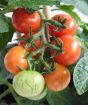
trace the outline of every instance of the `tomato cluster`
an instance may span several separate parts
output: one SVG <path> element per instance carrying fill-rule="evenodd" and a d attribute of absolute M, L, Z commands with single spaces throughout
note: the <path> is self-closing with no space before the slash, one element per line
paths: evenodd
<path fill-rule="evenodd" d="M 31 69 L 29 69 L 29 62 L 27 58 L 28 54 L 37 50 L 36 47 L 32 46 L 32 45 L 26 49 L 26 46 L 30 44 L 30 28 L 32 28 L 32 37 L 35 36 L 38 31 L 39 30 L 43 20 L 41 18 L 38 12 L 37 11 L 33 12 L 31 12 L 24 8 L 20 7 L 20 8 L 15 9 L 13 13 L 12 20 L 13 27 L 19 32 L 24 34 L 24 35 L 20 37 L 27 40 L 25 40 L 19 41 L 18 46 L 11 48 L 6 55 L 4 59 L 4 63 L 6 68 L 10 73 L 15 74 L 16 74 L 13 80 L 13 86 L 15 91 L 21 96 L 28 98 L 32 100 L 39 100 L 43 98 L 46 94 L 47 92 L 47 88 L 52 91 L 60 91 L 66 88 L 69 84 L 71 77 L 70 73 L 66 66 L 73 64 L 77 61 L 80 56 L 80 50 L 81 50 L 79 42 L 76 40 L 75 36 L 77 28 L 75 20 L 70 16 L 66 14 L 60 14 L 56 15 L 52 18 L 50 19 L 53 20 L 58 21 L 64 23 L 65 27 L 66 28 L 61 28 L 59 30 L 57 25 L 53 25 L 49 23 L 44 23 L 43 21 L 43 24 L 47 24 L 47 30 L 49 34 L 47 34 L 51 37 L 54 36 L 57 40 L 59 44 L 59 41 L 63 42 L 62 43 L 62 47 L 63 53 L 60 52 L 53 58 L 56 62 L 54 70 L 48 73 L 43 74 L 43 76 L 40 72 L 39 74 L 39 69 L 41 69 L 40 71 L 42 71 L 42 69 L 43 68 L 35 68 L 36 72 Z M 45 46 L 42 46 L 43 43 L 40 37 L 33 42 L 38 49 L 39 49 Z M 37 55 L 37 60 L 41 58 L 42 54 L 38 54 L 32 58 L 36 58 Z M 55 50 L 52 49 L 50 52 L 51 56 L 54 54 Z M 39 61 L 37 65 L 40 65 L 41 61 L 40 63 Z M 47 43 L 50 43 L 48 40 L 47 41 Z M 45 49 L 45 51 L 47 47 L 46 45 Z M 54 45 L 54 43 L 51 44 Z M 51 65 L 50 62 L 49 65 Z"/>
<path fill-rule="evenodd" d="M 65 29 L 63 29 L 57 30 L 58 27 L 57 26 L 53 26 L 49 24 L 48 25 L 49 34 L 52 36 L 54 36 L 61 40 L 63 44 L 63 48 L 64 52 L 65 53 L 59 54 L 55 57 L 56 62 L 57 62 L 64 65 L 70 65 L 75 63 L 78 59 L 80 55 L 80 45 L 76 38 L 75 37 L 76 32 L 77 28 L 75 20 L 70 16 L 65 14 L 57 14 L 59 15 L 55 15 L 52 19 L 53 20 L 58 20 L 58 18 L 60 18 L 62 22 L 65 18 L 66 20 L 65 25 Z"/>

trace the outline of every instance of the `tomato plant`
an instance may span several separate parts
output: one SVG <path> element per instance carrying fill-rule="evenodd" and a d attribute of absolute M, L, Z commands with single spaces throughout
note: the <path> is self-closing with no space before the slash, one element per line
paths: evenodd
<path fill-rule="evenodd" d="M 54 71 L 50 72 L 52 73 L 44 74 L 44 75 L 46 86 L 47 86 L 49 90 L 56 91 L 60 91 L 66 88 L 69 84 L 71 77 L 69 70 L 64 66 L 59 64 L 54 65 L 56 66 Z"/>
<path fill-rule="evenodd" d="M 62 22 L 65 18 L 66 20 L 65 25 L 65 29 L 60 29 L 58 30 L 57 26 L 53 26 L 49 24 L 48 25 L 48 29 L 51 36 L 56 36 L 57 37 L 67 35 L 71 35 L 72 36 L 76 34 L 77 27 L 76 24 L 75 20 L 70 16 L 66 14 L 59 14 L 55 15 L 53 18 L 52 16 L 52 20 L 54 20 L 58 21 L 58 17 Z"/>
<path fill-rule="evenodd" d="M 64 65 L 69 65 L 73 64 L 77 61 L 80 56 L 81 48 L 79 42 L 74 38 L 76 37 L 70 36 L 61 36 L 60 39 L 62 40 L 63 46 L 63 50 L 64 52 L 63 53 L 59 53 L 55 58 L 56 62 L 57 62 Z"/>
<path fill-rule="evenodd" d="M 80 7 L 85 7 L 80 9 L 86 8 L 84 12 L 88 14 L 87 10 L 87 1 L 79 0 L 75 2 L 71 0 L 68 1 L 64 0 L 68 3 L 70 2 L 76 6 L 66 4 L 61 2 L 64 2 L 60 0 L 30 0 L 15 0 L 0 0 L 0 37 L 0 105 L 30 105 L 60 105 L 58 104 L 65 105 L 88 105 L 88 92 L 87 94 L 88 86 L 88 59 L 88 50 L 87 52 L 88 46 L 88 23 L 86 23 L 80 18 L 79 13 L 74 12 L 76 11 L 75 6 Z M 17 36 L 15 40 L 17 40 L 15 45 L 13 36 L 15 32 Z M 53 15 L 53 11 L 57 11 L 56 15 L 51 18 L 51 15 Z M 7 16 L 10 11 L 13 16 Z M 60 13 L 59 10 L 65 11 Z M 10 47 L 8 49 L 9 43 Z M 56 5 L 53 7 L 51 6 Z M 72 75 L 72 80 L 71 78 Z"/>
<path fill-rule="evenodd" d="M 30 28 L 31 27 L 33 31 L 37 31 L 40 27 L 41 22 L 41 18 L 39 14 L 37 13 L 39 12 L 35 12 L 31 13 L 29 10 L 29 13 L 26 9 L 22 8 L 18 8 L 16 9 L 15 9 L 13 14 L 12 17 L 12 23 L 15 29 L 20 32 L 23 33 L 28 33 Z"/>
<path fill-rule="evenodd" d="M 16 46 L 16 47 L 11 48 L 6 55 L 4 59 L 4 63 L 7 70 L 8 71 L 11 73 L 15 74 L 19 72 L 20 70 L 16 67 L 24 68 L 22 69 L 27 69 L 28 66 L 27 61 L 25 57 L 25 49 L 24 48 L 20 46 Z"/>

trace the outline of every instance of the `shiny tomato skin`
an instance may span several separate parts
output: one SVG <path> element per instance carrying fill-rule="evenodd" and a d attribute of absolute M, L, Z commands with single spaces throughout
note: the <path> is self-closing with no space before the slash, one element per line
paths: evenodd
<path fill-rule="evenodd" d="M 57 21 L 59 15 L 62 21 L 63 20 L 66 18 L 65 28 L 66 27 L 65 29 L 61 29 L 58 31 L 57 32 L 55 31 L 57 28 L 58 27 L 54 26 L 48 24 L 48 29 L 51 36 L 55 36 L 58 37 L 66 35 L 69 35 L 74 36 L 76 32 L 77 28 L 75 20 L 70 16 L 66 14 L 59 14 L 55 15 L 53 18 L 52 16 L 52 20 L 56 20 Z"/>
<path fill-rule="evenodd" d="M 20 46 L 16 46 L 16 47 L 11 48 L 7 53 L 4 59 L 4 63 L 7 70 L 8 71 L 13 74 L 15 74 L 19 72 L 21 71 L 17 68 L 17 66 L 24 69 L 25 70 L 26 70 L 28 66 L 27 61 L 25 57 L 25 49 L 24 48 Z"/>
<path fill-rule="evenodd" d="M 41 18 L 39 14 L 37 13 L 39 12 L 34 11 L 36 12 L 30 13 L 28 11 L 27 12 L 25 8 L 20 7 L 20 8 L 15 9 L 12 16 L 12 22 L 13 26 L 18 32 L 25 33 L 29 33 L 30 26 L 34 32 L 35 31 L 39 29 L 40 27 L 41 22 Z"/>
<path fill-rule="evenodd" d="M 71 77 L 69 70 L 64 66 L 60 64 L 57 64 L 56 62 L 56 66 L 55 70 L 50 73 L 46 74 L 43 75 L 45 80 L 46 86 L 47 86 L 49 90 L 54 91 L 60 91 L 64 89 L 69 85 Z"/>
<path fill-rule="evenodd" d="M 80 56 L 81 49 L 80 46 L 79 42 L 77 41 L 75 37 L 71 36 L 61 36 L 60 39 L 61 39 L 63 44 L 63 48 L 62 48 L 64 51 L 64 53 L 59 53 L 55 58 L 56 62 L 64 65 L 69 65 L 73 64 L 77 61 Z"/>

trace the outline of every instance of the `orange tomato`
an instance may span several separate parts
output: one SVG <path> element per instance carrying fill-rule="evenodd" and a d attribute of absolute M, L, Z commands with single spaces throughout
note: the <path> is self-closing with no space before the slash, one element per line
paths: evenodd
<path fill-rule="evenodd" d="M 28 65 L 27 63 L 27 59 L 25 57 L 25 49 L 23 47 L 19 46 L 14 46 L 16 47 L 11 48 L 6 55 L 4 59 L 4 63 L 7 70 L 8 71 L 13 74 L 15 74 L 19 72 L 21 71 L 17 68 L 17 66 L 24 69 L 27 69 Z"/>
<path fill-rule="evenodd" d="M 61 39 L 63 44 L 63 48 L 62 48 L 64 51 L 64 53 L 59 53 L 55 58 L 56 62 L 64 65 L 69 65 L 73 64 L 78 60 L 80 56 L 81 48 L 79 43 L 76 39 L 75 37 L 71 36 L 64 35 L 66 36 L 61 36 L 60 39 Z"/>
<path fill-rule="evenodd" d="M 69 84 L 71 77 L 69 70 L 64 66 L 56 63 L 56 67 L 55 70 L 50 73 L 46 74 L 43 75 L 45 80 L 46 86 L 47 86 L 49 90 L 56 91 L 60 91 L 66 88 Z"/>

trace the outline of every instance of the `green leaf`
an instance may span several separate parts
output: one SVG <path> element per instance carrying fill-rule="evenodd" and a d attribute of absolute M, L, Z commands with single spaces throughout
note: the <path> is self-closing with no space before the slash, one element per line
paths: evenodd
<path fill-rule="evenodd" d="M 10 31 L 9 30 L 8 20 L 2 12 L 0 9 L 0 33 L 6 32 Z"/>
<path fill-rule="evenodd" d="M 85 56 L 81 58 L 78 62 L 74 70 L 73 77 L 74 84 L 77 91 L 79 95 L 81 95 L 87 91 L 88 89 L 88 56 Z"/>
<path fill-rule="evenodd" d="M 27 8 L 31 8 L 35 10 L 40 8 L 39 7 L 39 6 L 44 5 L 59 5 L 60 4 L 60 0 L 12 0 L 14 1 L 10 0 L 9 1 L 9 5 L 12 5 L 16 7 L 18 6 L 22 6 Z"/>
<path fill-rule="evenodd" d="M 83 28 L 83 31 L 82 31 L 79 29 L 78 28 L 77 35 L 75 36 L 80 42 L 82 47 L 83 47 L 87 49 L 88 49 L 88 33 L 85 32 Z"/>
<path fill-rule="evenodd" d="M 68 3 L 73 5 L 85 14 L 88 15 L 88 0 L 60 0 L 63 2 Z"/>
<path fill-rule="evenodd" d="M 1 102 L 0 105 L 9 105 L 7 103 Z"/>
<path fill-rule="evenodd" d="M 7 78 L 7 77 L 9 74 L 6 69 L 4 65 L 4 59 L 2 55 L 0 53 L 0 73 L 3 77 Z M 1 82 L 0 84 L 2 84 Z"/>
<path fill-rule="evenodd" d="M 12 26 L 10 20 L 9 22 L 9 31 L 8 32 L 0 33 L 0 52 L 7 44 L 7 43 L 11 41 L 13 36 L 14 30 Z"/>
<path fill-rule="evenodd" d="M 87 37 L 88 35 L 88 23 L 82 22 L 81 21 L 80 26 L 83 30 L 83 32 Z"/>
<path fill-rule="evenodd" d="M 77 13 L 74 11 L 74 6 L 72 5 L 64 5 L 66 4 L 59 6 L 59 10 L 60 9 L 66 12 L 74 18 L 77 24 L 80 24 L 81 20 Z"/>
<path fill-rule="evenodd" d="M 21 103 L 24 103 L 21 105 L 45 105 L 44 102 L 44 100 L 33 101 L 28 99 L 23 98 L 19 97 L 21 98 Z"/>
<path fill-rule="evenodd" d="M 48 101 L 50 105 L 83 105 L 82 101 L 80 99 L 75 93 L 72 89 L 68 88 L 69 89 L 64 90 L 61 92 L 51 92 L 49 91 L 46 98 L 47 98 Z"/>
<path fill-rule="evenodd" d="M 7 0 L 0 0 L 0 4 L 5 5 L 9 4 L 8 3 Z"/>
<path fill-rule="evenodd" d="M 17 105 L 17 103 L 11 103 L 13 104 L 9 104 L 12 105 Z"/>

